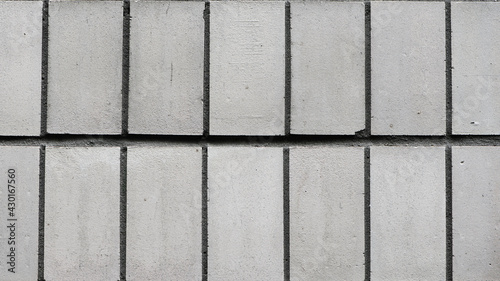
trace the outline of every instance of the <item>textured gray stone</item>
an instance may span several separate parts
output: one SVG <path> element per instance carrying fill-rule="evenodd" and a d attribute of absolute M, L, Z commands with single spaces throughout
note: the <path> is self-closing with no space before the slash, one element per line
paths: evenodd
<path fill-rule="evenodd" d="M 364 243 L 364 148 L 290 148 L 290 246 L 291 280 L 363 280 L 365 272 Z"/>
<path fill-rule="evenodd" d="M 498 171 L 500 164 L 500 149 L 496 147 L 453 147 L 453 189 L 452 193 L 453 219 L 453 275 L 455 280 L 500 280 L 500 238 L 499 234 L 500 228 L 500 175 Z"/>
<path fill-rule="evenodd" d="M 163 1 L 131 1 L 130 72 L 129 132 L 135 134 L 158 134 L 201 135 L 203 130 L 203 101 L 204 33 L 204 23 L 203 14 L 205 3 L 200 1 L 195 2 Z"/>
<path fill-rule="evenodd" d="M 48 85 L 48 120 L 47 129 L 49 133 L 94 134 L 117 134 L 121 133 L 122 48 L 123 22 L 122 1 L 50 1 Z"/>
<path fill-rule="evenodd" d="M 37 280 L 38 272 L 38 247 L 39 171 L 39 147 L 0 147 L 0 171 L 2 186 L 0 190 L 0 219 L 1 223 L 0 234 L 0 254 L 1 258 L 0 267 L 0 280 L 13 281 Z"/>
<path fill-rule="evenodd" d="M 60 148 L 48 147 L 46 151 L 45 202 L 45 265 L 44 272 L 46 280 L 119 280 L 120 274 L 120 149 L 115 147 L 71 148 Z"/>
<path fill-rule="evenodd" d="M 372 87 L 371 91 L 372 105 L 372 133 L 376 135 L 443 135 L 445 131 L 446 112 L 445 49 L 445 2 L 405 1 L 376 1 L 371 3 L 371 20 L 372 26 L 371 39 L 372 75 L 371 79 Z"/>
<path fill-rule="evenodd" d="M 451 7 L 452 17 L 452 59 L 453 67 L 452 71 L 453 95 L 453 134 L 476 134 L 487 135 L 500 133 L 500 89 L 500 21 L 498 20 L 500 12 L 500 3 L 486 2 L 453 2 Z"/>
<path fill-rule="evenodd" d="M 201 148 L 195 147 L 178 147 L 172 148 L 144 147 L 144 148 L 128 148 L 127 199 L 127 280 L 201 280 L 202 271 L 201 226 L 201 205 L 202 175 Z"/>
<path fill-rule="evenodd" d="M 281 148 L 225 147 L 210 147 L 208 151 L 208 183 L 209 187 L 208 216 L 208 275 L 209 280 L 283 280 L 283 153 Z"/>
<path fill-rule="evenodd" d="M 370 189 L 371 207 L 371 280 L 397 281 L 402 280 L 445 280 L 446 270 L 446 249 L 445 158 L 444 147 L 371 147 L 371 185 Z"/>
<path fill-rule="evenodd" d="M 291 52 L 292 56 L 291 128 L 291 134 L 331 134 L 352 135 L 365 127 L 365 32 L 364 19 L 365 15 L 364 4 L 359 2 L 307 2 L 291 3 Z"/>
<path fill-rule="evenodd" d="M 285 56 L 285 3 L 276 1 L 249 2 L 239 1 L 212 1 L 210 7 L 210 133 L 214 135 L 284 135 Z"/>
<path fill-rule="evenodd" d="M 28 136 L 40 134 L 41 90 L 42 22 L 42 1 L 0 1 L 0 47 L 0 135 L 17 135 Z"/>

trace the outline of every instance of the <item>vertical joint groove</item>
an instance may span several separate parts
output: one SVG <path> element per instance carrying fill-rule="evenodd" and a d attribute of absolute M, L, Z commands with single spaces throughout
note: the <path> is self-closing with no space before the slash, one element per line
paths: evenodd
<path fill-rule="evenodd" d="M 371 76 L 371 6 L 369 1 L 365 3 L 365 130 L 364 137 L 371 137 Z"/>
<path fill-rule="evenodd" d="M 286 0 L 285 7 L 285 98 L 285 114 L 284 119 L 285 131 L 285 135 L 289 136 L 291 132 L 291 22 L 290 3 Z"/>
<path fill-rule="evenodd" d="M 364 152 L 364 196 L 365 194 L 364 203 L 365 229 L 365 280 L 367 281 L 371 280 L 371 219 L 370 214 L 371 216 L 370 203 L 370 146 L 366 146 Z"/>
<path fill-rule="evenodd" d="M 446 182 L 446 280 L 451 281 L 453 280 L 453 235 L 452 212 L 452 147 L 448 144 L 445 151 L 445 162 L 446 176 L 445 174 Z"/>
<path fill-rule="evenodd" d="M 283 212 L 284 246 L 284 280 L 290 280 L 290 203 L 289 199 L 290 179 L 290 149 L 286 146 L 283 150 Z"/>
<path fill-rule="evenodd" d="M 49 40 L 48 36 L 49 18 L 49 0 L 43 0 L 42 19 L 42 48 L 41 77 L 41 96 L 40 129 L 40 134 L 43 138 L 47 133 L 47 115 L 48 83 L 48 44 Z"/>
<path fill-rule="evenodd" d="M 38 240 L 38 281 L 42 281 L 46 279 L 44 279 L 44 235 L 45 213 L 45 155 L 46 149 L 45 145 L 40 147 L 39 162 L 39 219 L 38 224 L 39 222 L 38 229 L 39 233 Z"/>
<path fill-rule="evenodd" d="M 451 39 L 452 41 L 451 34 L 451 3 L 447 0 L 445 3 L 445 7 L 446 37 L 445 41 L 446 55 L 446 134 L 449 138 L 452 134 L 452 48 L 451 43 L 452 45 Z"/>
<path fill-rule="evenodd" d="M 122 135 L 124 136 L 128 135 L 129 103 L 129 81 L 130 61 L 129 57 L 130 51 L 130 0 L 123 0 L 123 38 L 122 71 Z"/>
<path fill-rule="evenodd" d="M 446 181 L 446 280 L 450 281 L 453 280 L 453 241 L 452 208 L 452 148 L 449 143 L 446 147 L 445 157 Z M 446 43 L 445 49 L 446 47 L 446 134 L 447 140 L 451 139 L 453 133 L 452 120 L 453 109 L 452 108 L 452 47 L 451 14 L 451 4 L 449 0 L 445 0 L 445 7 Z"/>
<path fill-rule="evenodd" d="M 208 153 L 207 148 L 205 145 L 202 149 L 202 280 L 208 280 Z"/>
<path fill-rule="evenodd" d="M 126 280 L 126 239 L 127 217 L 127 147 L 121 147 L 120 154 L 120 280 Z"/>
<path fill-rule="evenodd" d="M 210 120 L 209 121 L 210 111 L 210 58 L 210 2 L 205 2 L 204 19 L 205 23 L 204 50 L 204 76 L 203 99 L 203 135 L 206 139 L 209 136 Z"/>

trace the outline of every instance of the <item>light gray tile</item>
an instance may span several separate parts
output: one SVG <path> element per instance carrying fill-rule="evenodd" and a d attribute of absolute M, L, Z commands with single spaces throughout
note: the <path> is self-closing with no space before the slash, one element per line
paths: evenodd
<path fill-rule="evenodd" d="M 365 247 L 364 230 L 364 148 L 290 148 L 290 254 L 291 280 L 363 280 L 365 275 L 364 256 Z"/>
<path fill-rule="evenodd" d="M 208 151 L 208 184 L 209 190 L 208 213 L 208 275 L 209 280 L 283 280 L 283 152 L 281 148 L 225 147 L 211 147 Z"/>
<path fill-rule="evenodd" d="M 214 135 L 284 135 L 285 59 L 285 3 L 277 1 L 263 2 L 215 1 L 210 3 L 210 133 Z"/>
<path fill-rule="evenodd" d="M 121 134 L 122 110 L 122 62 L 123 14 L 121 1 L 64 1 L 50 3 L 48 86 L 48 120 L 47 129 L 49 133 L 68 134 Z"/>
<path fill-rule="evenodd" d="M 453 159 L 453 189 L 452 193 L 453 219 L 453 277 L 457 280 L 500 280 L 500 238 L 498 234 L 500 226 L 500 175 L 498 171 L 500 164 L 500 149 L 496 147 L 453 147 L 452 155 Z"/>
<path fill-rule="evenodd" d="M 347 2 L 293 2 L 291 6 L 291 53 L 292 57 L 291 104 L 291 134 L 329 134 L 352 135 L 365 128 L 365 11 L 363 3 Z"/>
<path fill-rule="evenodd" d="M 46 280 L 118 280 L 120 276 L 120 148 L 114 147 L 102 147 L 80 148 L 71 147 L 61 148 L 48 147 L 46 151 L 45 204 L 45 266 L 44 271 Z"/>
<path fill-rule="evenodd" d="M 500 90 L 500 42 L 500 23 L 499 19 L 500 9 L 499 3 L 489 2 L 453 2 L 451 7 L 452 19 L 452 54 L 453 113 L 453 134 L 473 134 L 488 135 L 500 133 L 500 98 L 497 94 Z"/>
<path fill-rule="evenodd" d="M 371 280 L 444 280 L 446 273 L 446 250 L 445 149 L 441 147 L 371 147 L 371 184 L 370 188 L 371 236 Z"/>
<path fill-rule="evenodd" d="M 377 1 L 371 3 L 371 46 L 372 70 L 371 74 L 372 128 L 372 133 L 376 135 L 444 135 L 446 124 L 445 34 L 445 2 L 397 1 Z"/>
<path fill-rule="evenodd" d="M 204 52 L 204 2 L 156 1 L 131 1 L 130 70 L 129 132 L 133 134 L 158 134 L 201 135 L 203 131 L 203 98 Z"/>
<path fill-rule="evenodd" d="M 0 231 L 0 255 L 2 259 L 0 265 L 1 279 L 11 281 L 38 280 L 38 235 L 39 195 L 39 147 L 7 147 L 0 147 L 0 163 L 2 187 L 0 191 L 0 220 L 2 224 Z"/>
<path fill-rule="evenodd" d="M 41 103 L 41 79 L 42 57 L 42 1 L 0 1 L 0 47 L 0 135 L 34 136 L 40 135 Z"/>
<path fill-rule="evenodd" d="M 201 226 L 202 222 L 201 207 L 202 176 L 201 147 L 181 147 L 169 148 L 150 147 L 134 148 L 128 148 L 127 178 L 127 280 L 201 280 L 202 271 Z"/>

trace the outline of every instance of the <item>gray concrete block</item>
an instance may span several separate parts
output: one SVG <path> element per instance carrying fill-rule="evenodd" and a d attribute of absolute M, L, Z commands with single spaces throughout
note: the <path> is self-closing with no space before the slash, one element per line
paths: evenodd
<path fill-rule="evenodd" d="M 453 95 L 453 134 L 476 134 L 487 135 L 500 133 L 500 97 L 498 93 L 500 89 L 500 42 L 500 24 L 498 17 L 500 10 L 500 4 L 491 2 L 453 2 L 451 7 L 452 19 L 452 61 L 453 67 L 452 71 Z"/>
<path fill-rule="evenodd" d="M 496 147 L 453 147 L 453 189 L 452 193 L 453 219 L 453 276 L 455 280 L 500 280 L 500 238 L 499 234 L 500 222 L 500 176 L 498 169 L 500 162 L 500 149 Z"/>
<path fill-rule="evenodd" d="M 290 148 L 290 254 L 291 280 L 363 280 L 365 272 L 364 243 L 364 148 Z"/>
<path fill-rule="evenodd" d="M 372 134 L 379 135 L 444 135 L 446 125 L 445 32 L 445 2 L 379 1 L 371 2 L 371 20 L 372 26 L 371 39 L 372 75 L 371 79 L 372 87 L 371 91 L 372 109 Z"/>
<path fill-rule="evenodd" d="M 45 265 L 44 272 L 46 280 L 118 280 L 120 275 L 120 149 L 115 147 L 108 147 L 76 148 L 72 147 L 60 148 L 48 147 L 46 151 L 45 204 Z"/>
<path fill-rule="evenodd" d="M 208 151 L 208 184 L 209 190 L 208 213 L 208 275 L 209 280 L 283 280 L 283 156 L 282 148 L 226 147 L 210 147 Z"/>
<path fill-rule="evenodd" d="M 445 280 L 446 270 L 446 211 L 445 196 L 446 192 L 445 183 L 445 151 L 443 147 L 371 147 L 371 185 L 370 189 L 371 207 L 371 280 L 397 281 L 402 280 Z"/>
<path fill-rule="evenodd" d="M 127 199 L 127 280 L 202 280 L 202 271 L 201 222 L 202 216 L 201 212 L 202 202 L 201 198 L 202 182 L 202 175 L 201 148 L 195 147 L 177 147 L 173 148 L 143 147 L 143 148 L 128 148 Z"/>
<path fill-rule="evenodd" d="M 122 1 L 50 1 L 48 83 L 48 120 L 47 129 L 49 133 L 68 134 L 121 134 L 121 128 L 122 52 L 123 22 Z"/>
<path fill-rule="evenodd" d="M 31 136 L 40 134 L 41 90 L 42 22 L 42 1 L 0 1 L 0 49 L 0 135 L 6 135 Z"/>
<path fill-rule="evenodd" d="M 291 134 L 331 134 L 352 135 L 356 132 L 365 128 L 365 29 L 364 22 L 365 14 L 363 2 L 298 2 L 291 4 L 291 53 L 292 57 L 291 106 Z"/>
<path fill-rule="evenodd" d="M 39 172 L 39 147 L 0 147 L 0 167 L 2 179 L 2 187 L 0 191 L 0 220 L 2 224 L 0 231 L 0 255 L 2 259 L 0 263 L 0 280 L 13 281 L 37 280 L 38 272 L 38 248 Z"/>
<path fill-rule="evenodd" d="M 195 2 L 163 1 L 132 1 L 131 4 L 130 71 L 129 132 L 133 134 L 158 134 L 201 135 L 203 130 L 204 25 L 203 14 L 205 3 L 201 1 Z"/>
<path fill-rule="evenodd" d="M 210 134 L 215 135 L 284 135 L 285 53 L 285 3 L 276 1 L 249 2 L 239 1 L 213 1 L 210 5 L 210 123 Z"/>

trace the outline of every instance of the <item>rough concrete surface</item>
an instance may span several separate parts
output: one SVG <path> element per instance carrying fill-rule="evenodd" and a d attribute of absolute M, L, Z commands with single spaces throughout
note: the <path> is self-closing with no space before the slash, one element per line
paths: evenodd
<path fill-rule="evenodd" d="M 363 280 L 365 272 L 364 259 L 365 242 L 364 233 L 364 148 L 290 148 L 290 260 L 291 280 Z"/>
<path fill-rule="evenodd" d="M 376 1 L 371 3 L 371 46 L 372 70 L 371 74 L 372 128 L 372 134 L 379 135 L 444 135 L 445 131 L 446 108 L 445 53 L 445 2 L 397 1 Z"/>
<path fill-rule="evenodd" d="M 453 275 L 455 280 L 500 280 L 500 238 L 499 234 L 500 228 L 500 175 L 498 171 L 500 164 L 500 149 L 496 147 L 453 147 L 453 189 L 452 193 L 453 201 Z"/>
<path fill-rule="evenodd" d="M 42 1 L 0 1 L 0 118 L 0 135 L 34 136 L 40 134 L 41 98 L 41 72 L 42 50 Z"/>
<path fill-rule="evenodd" d="M 123 14 L 121 1 L 51 1 L 50 5 L 48 82 L 48 98 L 47 129 L 49 133 L 68 134 L 120 134 L 122 121 L 121 107 L 122 99 L 122 60 Z"/>
<path fill-rule="evenodd" d="M 45 204 L 45 280 L 118 280 L 120 276 L 120 149 L 116 147 L 82 148 L 68 147 L 64 148 L 47 147 L 46 151 Z"/>
<path fill-rule="evenodd" d="M 487 3 L 483 2 L 470 3 L 464 2 L 453 2 L 451 7 L 452 17 L 452 61 L 453 67 L 452 71 L 453 95 L 453 134 L 473 134 L 488 135 L 500 133 L 500 98 L 498 94 L 500 90 L 500 23 L 499 19 L 500 9 L 500 3 L 491 2 Z"/>
<path fill-rule="evenodd" d="M 371 147 L 371 184 L 370 188 L 371 208 L 371 280 L 397 281 L 404 280 L 445 280 L 446 264 L 446 213 L 445 196 L 446 192 L 445 183 L 445 147 L 376 147 Z"/>
<path fill-rule="evenodd" d="M 285 3 L 276 1 L 249 2 L 239 1 L 212 1 L 210 5 L 210 134 L 215 135 L 284 135 L 285 59 Z"/>
<path fill-rule="evenodd" d="M 500 97 L 500 4 L 493 1 L 399 1 L 231 0 L 227 1 L 115 0 L 0 0 L 0 177 L 0 280 L 229 280 L 371 280 L 396 281 L 417 280 L 500 281 L 500 198 L 498 169 L 500 165 Z M 10 186 L 16 178 L 16 208 L 9 211 Z M 16 249 L 10 250 L 9 238 L 16 236 Z M 16 274 L 9 273 L 13 251 Z M 15 230 L 8 219 L 15 216 Z"/>
<path fill-rule="evenodd" d="M 13 281 L 37 280 L 38 270 L 38 243 L 39 175 L 39 147 L 0 147 L 0 171 L 2 186 L 0 190 L 0 255 L 1 259 L 0 266 L 0 280 Z"/>
<path fill-rule="evenodd" d="M 283 150 L 279 148 L 226 147 L 209 147 L 208 152 L 208 185 L 209 191 L 208 208 L 208 280 L 283 280 Z"/>
<path fill-rule="evenodd" d="M 205 2 L 149 1 L 131 1 L 130 6 L 131 15 L 130 58 L 129 133 L 136 134 L 158 134 L 201 135 L 203 131 L 203 102 L 204 38 L 204 24 L 203 13 L 205 6 Z"/>
<path fill-rule="evenodd" d="M 202 271 L 201 226 L 201 196 L 202 192 L 201 147 L 175 147 L 163 148 L 153 147 L 135 148 L 128 148 L 127 178 L 127 280 L 201 280 Z"/>
<path fill-rule="evenodd" d="M 365 127 L 365 11 L 363 2 L 299 2 L 291 4 L 291 54 L 292 58 L 291 103 L 291 134 L 328 134 L 351 135 Z"/>

